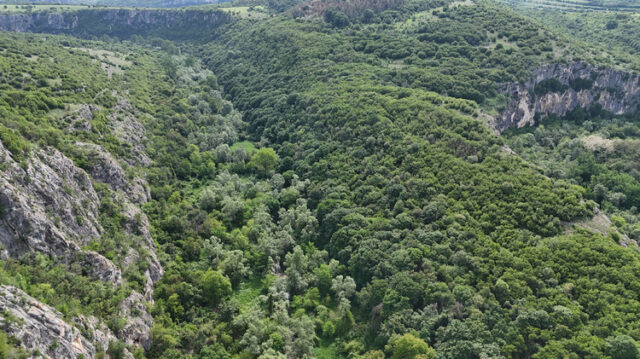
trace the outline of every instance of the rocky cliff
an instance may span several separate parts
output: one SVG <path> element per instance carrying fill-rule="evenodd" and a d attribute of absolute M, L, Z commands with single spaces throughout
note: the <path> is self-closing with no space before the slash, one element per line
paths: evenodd
<path fill-rule="evenodd" d="M 0 206 L 3 210 L 0 216 L 0 243 L 2 247 L 2 257 L 17 256 L 33 251 L 56 257 L 64 262 L 80 261 L 94 278 L 111 282 L 115 285 L 121 284 L 121 272 L 112 262 L 95 252 L 81 249 L 89 242 L 100 237 L 102 229 L 97 219 L 99 200 L 88 175 L 74 165 L 72 161 L 54 149 L 48 148 L 39 150 L 21 165 L 14 159 L 0 142 L 0 162 L 4 169 L 0 174 Z"/>
<path fill-rule="evenodd" d="M 536 120 L 547 114 L 554 114 L 560 116 L 577 107 L 588 107 L 596 103 L 602 105 L 602 108 L 615 114 L 621 114 L 635 111 L 640 103 L 640 76 L 626 72 L 610 69 L 605 69 L 579 62 L 570 64 L 552 64 L 541 67 L 534 71 L 530 80 L 524 83 L 514 83 L 503 86 L 503 93 L 507 95 L 510 101 L 506 109 L 497 119 L 495 123 L 495 128 L 500 131 L 513 126 L 521 127 L 534 124 Z"/>
<path fill-rule="evenodd" d="M 132 240 L 131 247 L 123 258 L 116 265 L 124 271 L 131 267 L 136 267 L 140 261 L 146 262 L 146 269 L 143 274 L 145 282 L 143 293 L 132 292 L 124 301 L 119 308 L 122 316 L 126 321 L 118 336 L 128 345 L 140 345 L 147 349 L 150 345 L 150 331 L 152 320 L 145 303 L 152 303 L 154 284 L 163 276 L 163 270 L 156 255 L 154 241 L 150 234 L 149 221 L 140 206 L 151 198 L 147 182 L 143 177 L 125 172 L 124 167 L 143 169 L 151 163 L 145 152 L 146 129 L 137 119 L 137 111 L 125 97 L 121 97 L 114 93 L 119 99 L 109 115 L 108 128 L 129 147 L 131 156 L 125 159 L 118 159 L 102 147 L 94 143 L 75 142 L 75 148 L 84 153 L 88 160 L 88 173 L 94 181 L 105 184 L 109 187 L 110 199 L 120 207 L 124 230 Z M 96 106 L 85 105 L 79 108 L 76 113 L 69 115 L 76 120 L 71 122 L 70 132 L 80 123 L 90 123 L 94 113 L 101 110 Z"/>
<path fill-rule="evenodd" d="M 52 12 L 37 12 L 22 14 L 0 13 L 0 30 L 19 32 L 38 32 L 60 34 L 70 34 L 82 37 L 100 36 L 105 35 L 127 38 L 135 34 L 143 36 L 156 36 L 174 39 L 191 37 L 195 35 L 199 38 L 206 35 L 219 26 L 229 21 L 229 15 L 221 11 L 205 10 L 161 10 L 139 9 L 88 9 L 64 13 Z"/>
<path fill-rule="evenodd" d="M 118 312 L 125 321 L 117 333 L 106 332 L 104 323 L 94 317 L 75 318 L 76 325 L 90 335 L 85 337 L 74 334 L 78 331 L 62 321 L 59 313 L 16 289 L 0 288 L 0 310 L 9 311 L 13 317 L 35 320 L 34 313 L 40 322 L 31 323 L 25 319 L 13 324 L 9 333 L 20 339 L 24 349 L 37 349 L 51 357 L 94 357 L 98 346 L 101 350 L 113 340 L 121 340 L 130 347 L 135 346 L 149 348 L 152 318 L 148 311 L 148 303 L 152 303 L 154 285 L 164 273 L 157 256 L 147 217 L 139 207 L 150 199 L 149 187 L 144 178 L 144 169 L 151 162 L 145 153 L 144 143 L 146 136 L 145 128 L 137 119 L 138 113 L 125 98 L 119 97 L 118 104 L 110 110 L 108 127 L 130 148 L 131 156 L 121 160 L 96 143 L 76 142 L 73 150 L 87 159 L 87 165 L 80 168 L 66 155 L 51 147 L 33 148 L 26 158 L 17 158 L 0 143 L 0 258 L 18 257 L 39 252 L 67 264 L 80 264 L 87 276 L 118 286 L 127 284 L 121 273 L 141 271 L 143 281 L 140 292 L 133 290 L 119 305 Z M 101 223 L 101 204 L 106 199 L 118 208 L 125 241 L 117 244 L 126 250 L 120 255 L 108 258 L 87 248 L 102 241 L 105 231 Z M 74 131 L 92 121 L 95 112 L 103 109 L 94 105 L 83 105 L 68 116 L 73 119 L 67 131 Z M 46 351 L 56 336 L 68 341 L 53 351 Z M 21 310 L 16 303 L 23 305 Z"/>
<path fill-rule="evenodd" d="M 19 340 L 21 346 L 30 352 L 38 351 L 45 358 L 93 358 L 98 350 L 105 351 L 108 347 L 109 343 L 118 340 L 106 326 L 102 325 L 94 318 L 79 317 L 75 319 L 76 326 L 65 322 L 61 313 L 54 309 L 34 299 L 21 290 L 11 286 L 2 285 L 0 289 L 0 322 L 5 332 Z M 93 338 L 86 338 L 78 327 L 93 334 Z M 125 349 L 124 358 L 130 359 L 134 357 Z"/>

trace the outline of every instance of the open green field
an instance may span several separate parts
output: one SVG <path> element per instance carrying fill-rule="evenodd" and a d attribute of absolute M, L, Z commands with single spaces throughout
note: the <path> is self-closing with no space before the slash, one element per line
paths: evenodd
<path fill-rule="evenodd" d="M 257 5 L 259 6 L 244 6 L 224 7 L 220 7 L 219 9 L 239 18 L 250 18 L 257 19 L 266 17 L 267 13 L 265 7 Z"/>

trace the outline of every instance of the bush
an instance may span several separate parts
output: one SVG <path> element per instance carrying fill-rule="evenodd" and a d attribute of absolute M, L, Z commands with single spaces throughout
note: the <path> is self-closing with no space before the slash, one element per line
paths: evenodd
<path fill-rule="evenodd" d="M 9 150 L 13 155 L 17 157 L 21 157 L 28 148 L 27 142 L 23 138 L 17 134 L 12 130 L 7 128 L 0 125 L 0 140 L 7 150 Z"/>
<path fill-rule="evenodd" d="M 565 91 L 567 87 L 560 82 L 557 78 L 552 78 L 543 80 L 536 84 L 534 88 L 535 95 L 544 95 L 548 93 L 556 92 L 560 92 Z"/>
<path fill-rule="evenodd" d="M 569 86 L 573 89 L 578 92 L 579 91 L 589 89 L 592 87 L 593 81 L 589 79 L 577 78 L 569 80 Z"/>
<path fill-rule="evenodd" d="M 201 283 L 202 292 L 206 302 L 211 305 L 217 305 L 220 301 L 231 293 L 232 289 L 231 284 L 229 279 L 218 271 L 210 269 L 202 276 Z"/>
<path fill-rule="evenodd" d="M 330 8 L 325 11 L 324 18 L 326 22 L 330 24 L 334 27 L 342 28 L 348 26 L 350 23 L 348 16 L 342 12 L 336 9 Z"/>

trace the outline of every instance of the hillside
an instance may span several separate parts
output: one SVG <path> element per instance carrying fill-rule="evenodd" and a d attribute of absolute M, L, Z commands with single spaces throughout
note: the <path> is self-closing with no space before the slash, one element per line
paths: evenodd
<path fill-rule="evenodd" d="M 637 12 L 640 8 L 640 4 L 633 0 L 501 0 L 504 2 L 513 6 L 526 9 L 540 9 L 542 8 L 551 10 L 554 12 L 560 11 L 577 12 L 592 11 L 601 12 L 611 11 L 622 12 Z"/>
<path fill-rule="evenodd" d="M 640 233 L 639 103 L 640 79 L 634 71 L 637 57 L 621 37 L 611 36 L 615 49 L 604 54 L 592 21 L 576 36 L 528 11 L 487 0 L 328 1 L 239 3 L 185 9 L 79 8 L 0 12 L 0 37 L 0 243 L 0 305 L 2 320 L 1 357 L 115 358 L 635 358 L 639 351 Z M 634 16 L 623 10 L 601 16 Z"/>
<path fill-rule="evenodd" d="M 12 8 L 16 11 L 21 11 L 26 7 L 30 7 L 34 9 L 41 7 L 50 6 L 59 8 L 64 7 L 86 6 L 95 7 L 126 7 L 149 8 L 175 8 L 189 6 L 193 6 L 218 3 L 225 1 L 213 0 L 41 0 L 36 2 L 25 0 L 7 0 L 8 8 Z"/>
<path fill-rule="evenodd" d="M 582 47 L 593 49 L 612 59 L 610 66 L 621 66 L 633 69 L 637 71 L 640 67 L 638 60 L 640 45 L 636 36 L 639 24 L 638 17 L 640 9 L 634 8 L 630 11 L 604 11 L 588 8 L 566 9 L 559 10 L 545 6 L 535 7 L 530 7 L 524 4 L 513 4 L 515 9 L 538 22 L 561 33 L 567 34 L 575 41 L 582 42 Z"/>

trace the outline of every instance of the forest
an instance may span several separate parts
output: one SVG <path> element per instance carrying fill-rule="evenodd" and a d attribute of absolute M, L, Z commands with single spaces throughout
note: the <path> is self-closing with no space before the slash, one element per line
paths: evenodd
<path fill-rule="evenodd" d="M 6 189 L 0 190 L 0 288 L 14 287 L 52 309 L 96 349 L 87 356 L 99 358 L 261 359 L 290 358 L 457 358 L 640 358 L 640 149 L 640 114 L 607 112 L 600 103 L 574 107 L 562 114 L 538 114 L 535 125 L 495 132 L 486 119 L 498 117 L 514 99 L 504 92 L 504 84 L 529 81 L 533 70 L 546 64 L 584 62 L 633 74 L 640 62 L 633 44 L 638 16 L 626 12 L 567 12 L 513 8 L 492 0 L 368 0 L 350 1 L 240 0 L 230 3 L 164 11 L 166 18 L 207 15 L 222 20 L 202 31 L 202 22 L 179 22 L 179 31 L 157 23 L 112 30 L 105 8 L 39 9 L 79 19 L 77 27 L 49 35 L 45 25 L 33 33 L 0 32 L 0 181 Z M 54 332 L 51 342 L 35 347 L 25 334 L 24 321 L 2 295 L 0 299 L 0 358 L 59 357 L 66 339 Z M 52 224 L 45 243 L 60 231 L 76 244 L 77 256 L 69 258 L 54 249 L 27 248 L 36 234 L 8 235 L 20 208 L 17 198 L 46 203 L 47 212 L 24 220 Z M 57 190 L 41 190 L 34 175 L 51 152 L 65 158 L 78 171 Z M 594 78 L 538 80 L 529 93 L 533 99 L 593 89 Z M 122 273 L 118 283 L 96 278 L 79 255 L 94 252 Z M 144 299 L 139 306 L 124 310 L 136 294 Z M 90 239 L 84 234 L 91 225 L 98 229 Z"/>

